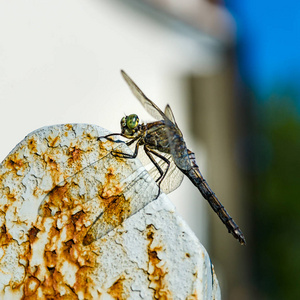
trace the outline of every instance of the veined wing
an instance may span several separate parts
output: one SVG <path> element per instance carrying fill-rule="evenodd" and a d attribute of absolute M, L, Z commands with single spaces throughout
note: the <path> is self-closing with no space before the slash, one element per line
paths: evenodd
<path fill-rule="evenodd" d="M 173 113 L 169 104 L 167 104 L 165 108 L 165 116 L 167 116 L 167 117 L 171 122 L 172 123 L 174 124 L 178 132 L 178 135 L 179 133 L 181 137 L 182 135 L 182 133 L 178 126 Z M 171 124 L 164 118 L 165 121 L 167 126 L 170 127 L 171 127 Z"/>
<path fill-rule="evenodd" d="M 97 208 L 92 214 L 95 220 L 84 239 L 83 244 L 87 245 L 100 238 L 122 223 L 126 219 L 134 214 L 154 200 L 152 195 L 158 193 L 158 188 L 143 166 L 135 160 L 124 160 L 124 164 L 118 168 L 119 162 L 114 162 L 118 165 L 114 168 L 107 167 L 112 165 L 115 158 L 109 150 L 99 159 L 85 167 L 55 186 L 44 198 L 39 208 L 39 216 L 46 217 L 54 216 L 58 213 L 67 211 L 79 208 L 84 210 L 84 203 L 92 200 L 94 202 L 92 206 Z M 128 152 L 128 149 L 123 142 L 113 149 L 118 149 L 122 152 Z"/>
<path fill-rule="evenodd" d="M 169 160 L 170 164 L 170 166 L 166 175 L 160 185 L 161 188 L 164 193 L 168 194 L 175 190 L 179 187 L 182 182 L 184 175 L 178 168 L 174 162 L 173 157 L 171 154 L 164 154 L 165 157 Z M 152 178 L 156 180 L 158 179 L 160 174 L 155 166 L 153 166 L 150 170 L 149 172 Z M 158 164 L 164 172 L 166 169 L 167 165 L 161 158 L 158 162 Z"/>
<path fill-rule="evenodd" d="M 170 106 L 168 104 L 165 109 L 165 112 L 162 112 L 160 108 L 144 94 L 141 90 L 135 83 L 127 74 L 125 71 L 121 70 L 121 73 L 126 82 L 135 96 L 140 102 L 149 114 L 157 120 L 161 120 L 161 117 L 171 125 L 170 122 L 174 124 L 176 128 L 179 132 L 182 136 L 182 134 L 175 120 L 175 118 Z"/>
<path fill-rule="evenodd" d="M 101 158 L 89 164 L 85 167 L 68 177 L 63 181 L 58 183 L 44 198 L 39 207 L 38 214 L 43 217 L 52 215 L 53 217 L 58 212 L 66 211 L 74 208 L 78 205 L 89 201 L 101 196 L 103 192 L 103 178 L 100 176 L 104 176 L 98 172 L 98 170 L 105 159 L 111 158 L 110 150 Z"/>
<path fill-rule="evenodd" d="M 160 153 L 162 155 L 170 162 L 170 166 L 166 175 L 164 179 L 160 185 L 161 190 L 166 194 L 168 194 L 177 189 L 180 185 L 184 177 L 184 174 L 178 168 L 175 163 L 172 154 Z M 160 176 L 160 174 L 157 168 L 150 160 L 144 151 L 141 149 L 138 153 L 138 158 L 145 167 L 148 172 L 152 178 L 156 181 Z M 165 161 L 155 156 L 155 159 L 160 168 L 165 172 L 167 168 L 167 165 Z"/>
<path fill-rule="evenodd" d="M 121 69 L 121 73 L 130 88 L 132 92 L 144 107 L 148 113 L 158 120 L 162 117 L 165 122 L 165 126 L 166 126 L 171 153 L 176 164 L 180 169 L 187 170 L 191 168 L 188 155 L 187 150 L 181 131 L 177 125 L 174 115 L 169 105 L 167 105 L 165 109 L 165 113 L 163 113 L 159 107 L 155 103 L 145 96 L 145 95 L 129 76 Z"/>
<path fill-rule="evenodd" d="M 187 149 L 182 133 L 177 124 L 173 113 L 170 106 L 168 104 L 165 109 L 165 115 L 169 118 L 164 118 L 166 129 L 167 127 L 167 134 L 169 143 L 170 151 L 172 155 L 177 166 L 182 170 L 187 170 L 191 169 L 191 164 L 188 153 Z"/>
<path fill-rule="evenodd" d="M 121 70 L 121 73 L 126 82 L 135 96 L 140 102 L 148 113 L 157 120 L 161 120 L 161 119 L 166 117 L 165 115 L 158 106 L 145 96 L 145 95 L 140 89 L 134 82 L 126 73 L 125 71 Z"/>

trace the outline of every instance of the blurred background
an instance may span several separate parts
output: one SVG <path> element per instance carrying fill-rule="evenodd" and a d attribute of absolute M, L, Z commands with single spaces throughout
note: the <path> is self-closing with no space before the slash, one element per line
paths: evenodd
<path fill-rule="evenodd" d="M 247 240 L 247 246 L 240 246 L 201 197 L 197 189 L 186 178 L 180 188 L 168 196 L 209 253 L 219 280 L 223 299 L 300 299 L 300 203 L 299 199 L 300 135 L 299 107 L 300 91 L 298 81 L 300 77 L 300 2 L 253 1 L 189 0 L 184 1 L 164 0 L 94 0 L 10 1 L 0 0 L 0 122 L 1 138 L 0 161 L 30 132 L 44 126 L 61 123 L 86 123 L 95 124 L 115 132 L 120 132 L 119 121 L 124 114 L 137 113 L 144 122 L 152 120 L 132 95 L 120 75 L 120 69 L 124 69 L 151 100 L 162 108 L 169 102 L 184 134 L 188 147 L 195 152 L 200 168 L 210 185 L 242 230 Z"/>

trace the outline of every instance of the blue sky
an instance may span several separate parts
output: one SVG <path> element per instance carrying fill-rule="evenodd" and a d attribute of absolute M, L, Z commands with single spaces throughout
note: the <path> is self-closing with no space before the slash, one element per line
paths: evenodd
<path fill-rule="evenodd" d="M 268 0 L 262 1 L 255 0 L 247 1 L 239 0 L 241 1 L 225 0 L 226 5 L 236 20 L 238 29 L 239 56 L 241 72 L 244 80 L 254 88 L 259 96 L 265 97 L 271 92 L 273 88 L 282 85 L 293 84 L 300 96 L 300 0 L 284 1 L 272 1 Z"/>

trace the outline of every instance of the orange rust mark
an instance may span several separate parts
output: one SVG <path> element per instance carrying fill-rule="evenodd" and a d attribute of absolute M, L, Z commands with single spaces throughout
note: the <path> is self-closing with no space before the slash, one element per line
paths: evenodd
<path fill-rule="evenodd" d="M 44 297 L 43 299 L 78 299 L 78 297 L 74 290 L 74 288 L 65 283 L 65 279 L 61 273 L 56 269 L 56 266 L 52 267 L 47 267 L 48 273 L 44 281 L 39 281 L 36 277 L 32 276 L 27 277 L 24 282 L 24 295 L 21 299 L 41 299 L 39 296 L 40 291 Z M 60 291 L 64 291 L 63 295 L 60 295 Z M 90 296 L 84 299 L 92 299 Z M 83 288 L 87 288 L 84 285 Z"/>
<path fill-rule="evenodd" d="M 3 224 L 0 228 L 0 245 L 7 245 L 12 242 L 12 237 L 7 231 L 5 224 Z"/>
<path fill-rule="evenodd" d="M 97 226 L 100 222 L 104 224 L 107 224 L 107 228 L 114 228 L 122 224 L 131 214 L 131 203 L 130 198 L 126 199 L 123 193 L 124 188 L 120 185 L 118 177 L 115 173 L 115 169 L 113 167 L 109 167 L 105 175 L 105 181 L 102 192 L 98 191 L 102 199 L 102 204 L 104 208 L 102 215 L 97 219 L 94 222 L 88 231 L 83 240 L 83 245 L 90 245 L 99 235 L 97 231 Z M 109 232 L 102 232 L 105 234 Z"/>
<path fill-rule="evenodd" d="M 196 300 L 201 298 L 201 296 L 200 298 L 196 292 L 194 292 L 194 293 L 186 297 L 188 298 L 185 299 L 190 300 Z"/>
<path fill-rule="evenodd" d="M 80 243 L 82 242 L 83 238 L 85 235 L 87 230 L 86 227 L 86 215 L 82 210 L 71 216 L 71 221 L 74 226 L 74 231 L 75 231 L 72 237 L 72 238 L 74 241 L 76 243 L 80 241 Z"/>
<path fill-rule="evenodd" d="M 66 296 L 70 299 L 79 299 L 68 285 L 64 284 L 64 279 L 62 275 L 59 271 L 54 268 L 50 268 L 48 267 L 49 274 L 46 278 L 44 282 L 42 282 L 41 286 L 43 293 L 44 296 L 46 296 L 46 299 L 62 299 L 60 295 L 60 287 L 64 286 L 63 287 L 66 292 Z"/>
<path fill-rule="evenodd" d="M 38 232 L 41 230 L 34 226 L 33 226 L 29 231 L 28 233 L 30 244 L 34 243 L 35 239 L 36 240 Z"/>
<path fill-rule="evenodd" d="M 171 296 L 167 286 L 166 274 L 168 273 L 164 268 L 160 266 L 161 264 L 161 260 L 156 253 L 163 250 L 161 246 L 157 246 L 152 249 L 152 244 L 154 239 L 155 233 L 155 227 L 152 225 L 147 225 L 147 240 L 149 241 L 148 248 L 148 258 L 149 262 L 148 271 L 148 278 L 150 282 L 149 287 L 154 290 L 154 299 L 172 299 L 172 296 Z"/>
<path fill-rule="evenodd" d="M 64 214 L 53 216 L 54 221 L 51 228 L 47 234 L 48 243 L 45 247 L 43 261 L 41 265 L 34 265 L 32 244 L 36 242 L 44 233 L 45 228 L 44 220 L 38 220 L 38 225 L 31 227 L 28 233 L 28 240 L 24 246 L 25 251 L 18 257 L 24 261 L 27 275 L 22 283 L 22 288 L 24 292 L 23 299 L 38 299 L 41 294 L 47 299 L 78 299 L 77 294 L 82 291 L 84 299 L 92 299 L 89 290 L 93 284 L 91 276 L 94 268 L 97 264 L 97 255 L 92 253 L 82 246 L 83 229 L 86 215 L 83 211 L 80 211 L 71 217 L 68 213 L 68 224 L 64 225 L 63 229 L 59 228 L 56 222 L 58 216 L 65 223 Z M 50 208 L 58 206 L 58 210 L 72 205 L 66 205 L 73 200 L 69 196 L 68 190 L 71 186 L 67 179 L 65 186 L 56 187 L 47 195 L 46 204 L 43 208 L 44 213 L 43 216 L 51 216 Z M 123 195 L 122 198 L 111 197 L 104 200 L 109 208 L 105 216 L 118 224 L 122 222 L 130 212 L 129 206 Z M 45 153 L 41 153 L 41 157 L 34 153 L 36 159 L 40 159 L 43 166 L 50 174 L 54 179 L 59 179 L 60 173 L 59 162 L 60 149 L 48 149 Z M 62 275 L 60 270 L 61 266 L 64 261 L 75 263 L 79 268 L 76 274 L 76 282 L 73 287 L 65 284 L 66 278 Z M 6 161 L 12 170 L 18 170 L 28 166 L 25 159 L 19 159 L 18 156 L 11 156 Z M 4 224 L 0 229 L 0 241 L 2 245 L 6 243 L 12 243 L 11 238 Z M 80 162 L 82 151 L 75 147 L 70 153 L 70 160 L 72 159 Z M 31 138 L 27 145 L 31 152 L 36 152 L 39 148 L 39 142 Z M 113 187 L 115 178 L 114 169 L 110 168 L 107 178 Z M 123 281 L 121 280 L 112 285 L 112 293 L 114 293 L 122 288 Z M 53 147 L 58 146 L 59 137 L 55 137 L 48 144 Z M 92 137 L 95 142 L 91 147 L 91 151 L 98 148 L 98 144 L 95 137 Z M 114 206 L 119 204 L 118 200 L 124 203 L 116 212 Z M 15 196 L 7 193 L 9 201 L 15 201 Z M 65 289 L 66 291 L 64 295 L 60 297 L 60 292 Z M 61 200 L 66 197 L 67 204 Z M 116 191 L 121 191 L 120 187 L 117 187 Z M 62 234 L 62 230 L 66 231 L 66 235 Z M 62 151 L 65 155 L 66 147 Z M 53 182 L 60 182 L 57 180 L 53 180 Z M 66 238 L 66 242 L 61 240 Z"/>
<path fill-rule="evenodd" d="M 35 294 L 37 290 L 40 285 L 40 281 L 36 278 L 32 276 L 29 276 L 25 282 L 24 287 L 25 299 L 30 296 L 33 296 Z"/>
<path fill-rule="evenodd" d="M 126 277 L 122 276 L 117 280 L 113 284 L 107 291 L 109 295 L 116 299 L 120 300 L 127 299 L 126 295 L 128 294 L 128 290 L 126 293 L 124 285 L 125 279 L 125 278 Z"/>
<path fill-rule="evenodd" d="M 46 264 L 47 267 L 50 268 L 54 268 L 56 266 L 57 260 L 57 254 L 55 250 L 51 251 L 45 251 L 44 256 Z"/>
<path fill-rule="evenodd" d="M 45 251 L 52 251 L 53 245 L 57 243 L 57 239 L 58 239 L 60 234 L 60 230 L 54 227 L 51 227 L 49 230 L 48 235 L 50 238 L 50 243 L 45 246 Z"/>
<path fill-rule="evenodd" d="M 50 239 L 48 244 L 45 246 L 44 259 L 45 265 L 47 268 L 45 280 L 40 282 L 33 275 L 37 276 L 39 267 L 33 268 L 31 272 L 29 270 L 27 274 L 31 273 L 31 275 L 24 280 L 24 289 L 26 289 L 26 295 L 21 299 L 40 299 L 38 294 L 42 293 L 46 299 L 78 299 L 78 294 L 83 294 L 85 299 L 92 299 L 92 296 L 89 291 L 94 286 L 91 277 L 93 269 L 96 265 L 96 254 L 82 249 L 82 239 L 76 243 L 71 237 L 75 234 L 76 223 L 81 222 L 81 218 L 85 214 L 81 211 L 71 217 L 70 215 L 70 222 L 62 228 L 67 232 L 66 236 L 64 235 L 65 239 L 71 238 L 65 242 L 61 243 L 62 247 L 57 248 L 56 246 L 58 237 L 61 237 L 61 230 L 55 227 L 55 222 L 50 229 L 48 235 Z M 75 265 L 78 269 L 76 273 L 76 282 L 71 286 L 66 282 L 66 278 L 61 273 L 60 269 L 64 262 Z M 25 259 L 30 261 L 30 245 Z M 39 229 L 32 229 L 32 236 L 33 232 L 37 232 Z M 60 295 L 61 291 L 64 291 L 64 295 Z M 31 238 L 28 243 L 31 244 L 32 240 Z M 32 274 L 33 270 L 35 274 Z"/>
<path fill-rule="evenodd" d="M 83 240 L 83 245 L 85 246 L 89 245 L 95 241 L 96 240 L 95 233 L 93 230 L 89 230 L 85 236 Z"/>
<path fill-rule="evenodd" d="M 50 207 L 54 207 L 53 206 L 60 209 L 60 211 L 62 210 L 66 203 L 64 203 L 66 202 L 61 200 L 65 198 L 65 195 L 69 188 L 69 186 L 66 182 L 65 185 L 61 186 L 57 186 L 50 191 L 47 196 L 49 197 L 46 202 L 41 206 L 43 207 L 40 208 L 42 212 L 42 216 L 50 217 L 51 215 L 51 211 Z M 69 208 L 69 206 L 66 207 Z"/>
<path fill-rule="evenodd" d="M 107 173 L 105 175 L 106 181 L 108 184 L 114 181 L 115 181 L 115 171 L 113 167 L 109 167 L 107 170 Z"/>
<path fill-rule="evenodd" d="M 48 167 L 49 165 L 51 169 L 53 169 L 57 170 L 57 162 L 52 157 L 48 156 L 47 156 L 45 160 L 45 161 Z"/>
<path fill-rule="evenodd" d="M 64 250 L 66 257 L 70 261 L 80 266 L 80 265 L 85 264 L 85 259 L 83 258 L 81 249 L 82 247 L 77 244 L 72 240 L 69 240 L 65 245 L 66 249 Z"/>
<path fill-rule="evenodd" d="M 30 138 L 32 139 L 29 139 L 27 143 L 28 145 L 28 147 L 31 152 L 31 153 L 35 153 L 39 152 L 37 150 L 37 143 L 35 139 L 34 138 Z"/>
<path fill-rule="evenodd" d="M 12 153 L 4 162 L 4 164 L 7 169 L 13 169 L 17 171 L 25 167 L 26 163 L 24 163 L 24 160 L 17 157 L 17 155 L 13 154 Z"/>
<path fill-rule="evenodd" d="M 126 200 L 124 196 L 125 195 L 123 195 L 116 197 L 112 197 L 105 200 L 106 207 L 103 213 L 100 217 L 102 222 L 107 224 L 111 224 L 114 229 L 116 227 L 123 223 L 123 221 L 129 217 L 131 213 L 130 200 Z M 100 220 L 96 220 L 88 231 L 83 241 L 83 245 L 88 245 L 95 241 L 95 237 L 97 233 L 95 232 L 96 228 L 92 226 L 97 222 Z"/>
<path fill-rule="evenodd" d="M 109 198 L 118 195 L 123 191 L 124 187 L 120 186 L 120 181 L 115 174 L 115 171 L 113 167 L 109 167 L 107 170 L 107 172 L 105 175 L 105 179 L 103 191 L 101 195 L 102 198 Z"/>
<path fill-rule="evenodd" d="M 79 267 L 81 266 L 82 262 L 85 263 L 85 259 L 83 258 L 82 251 L 82 246 L 78 244 L 82 242 L 80 242 L 75 244 L 74 240 L 71 239 L 69 240 L 63 244 L 63 251 L 61 255 L 64 259 L 75 264 Z"/>
<path fill-rule="evenodd" d="M 82 155 L 82 150 L 77 148 L 78 147 L 70 147 L 69 150 L 69 154 L 71 155 L 71 159 L 75 161 L 79 161 L 80 159 L 81 153 Z"/>
<path fill-rule="evenodd" d="M 65 127 L 66 129 L 71 131 L 72 129 L 73 131 L 73 126 L 70 124 L 65 124 Z"/>
<path fill-rule="evenodd" d="M 5 187 L 4 189 L 3 187 L 3 195 L 4 193 L 6 197 L 9 201 L 7 202 L 10 204 L 15 201 L 16 201 L 16 196 L 10 192 L 10 188 L 9 187 Z M 3 212 L 7 211 L 7 210 L 10 205 L 8 206 L 9 205 L 5 205 L 1 207 L 2 211 L 5 211 Z"/>
<path fill-rule="evenodd" d="M 74 224 L 80 220 L 82 220 L 82 219 L 85 215 L 85 213 L 81 210 L 75 214 L 71 216 L 71 219 Z"/>
<path fill-rule="evenodd" d="M 81 240 L 71 246 L 69 250 L 70 258 L 70 259 L 74 262 L 81 268 L 85 267 L 89 267 L 90 270 L 96 267 L 97 263 L 97 256 L 95 253 L 88 251 L 83 251 L 82 238 Z"/>
<path fill-rule="evenodd" d="M 91 268 L 85 266 L 81 268 L 76 272 L 76 281 L 74 285 L 74 290 L 76 293 L 77 294 L 80 292 L 82 292 L 84 296 L 84 299 L 92 299 L 92 297 L 89 291 L 89 289 L 90 287 L 95 285 L 93 282 L 92 278 L 91 280 Z"/>
<path fill-rule="evenodd" d="M 82 162 L 82 158 L 83 150 L 82 150 L 76 146 L 68 148 L 67 153 L 67 154 L 69 157 L 67 163 L 68 161 L 68 166 L 72 168 L 75 173 L 79 172 L 83 169 Z"/>
<path fill-rule="evenodd" d="M 190 254 L 188 253 L 185 254 L 187 258 L 190 258 Z"/>
<path fill-rule="evenodd" d="M 91 252 L 82 250 L 82 242 L 75 243 L 72 239 L 62 243 L 62 249 L 51 251 L 45 251 L 45 260 L 48 271 L 48 275 L 46 276 L 46 280 L 42 282 L 41 287 L 43 294 L 47 296 L 46 299 L 78 299 L 78 295 L 79 293 L 84 295 L 84 299 L 93 299 L 89 291 L 93 285 L 91 277 L 92 271 L 96 264 L 96 254 L 92 254 Z M 76 282 L 71 286 L 65 283 L 65 279 L 60 272 L 60 267 L 65 261 L 71 264 L 76 265 L 78 269 L 75 274 Z M 63 296 L 58 295 L 62 288 L 68 292 Z M 75 228 L 74 224 L 71 225 Z M 67 229 L 68 233 L 69 229 Z"/>
<path fill-rule="evenodd" d="M 48 138 L 48 143 L 49 147 L 56 147 L 58 143 L 59 139 L 60 141 L 60 136 L 57 136 L 53 138 L 50 136 Z"/>

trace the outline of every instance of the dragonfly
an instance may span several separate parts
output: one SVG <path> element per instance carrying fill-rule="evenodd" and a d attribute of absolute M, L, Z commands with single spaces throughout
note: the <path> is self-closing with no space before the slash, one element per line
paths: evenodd
<path fill-rule="evenodd" d="M 145 109 L 157 121 L 144 124 L 139 122 L 139 118 L 135 113 L 122 118 L 120 123 L 121 127 L 121 133 L 113 133 L 104 137 L 109 139 L 113 136 L 118 135 L 127 139 L 127 146 L 135 145 L 133 154 L 123 153 L 114 151 L 112 155 L 130 159 L 136 158 L 139 152 L 139 147 L 142 146 L 144 151 L 154 166 L 150 171 L 150 175 L 158 174 L 156 181 L 159 187 L 159 194 L 161 189 L 165 192 L 168 193 L 176 189 L 181 184 L 184 174 L 195 185 L 217 215 L 227 228 L 230 233 L 243 245 L 247 244 L 245 238 L 239 227 L 228 213 L 208 184 L 202 175 L 196 161 L 195 154 L 187 148 L 183 135 L 177 124 L 170 105 L 166 105 L 164 112 L 152 101 L 148 98 L 128 75 L 121 69 L 121 73 L 133 94 L 139 101 Z"/>

